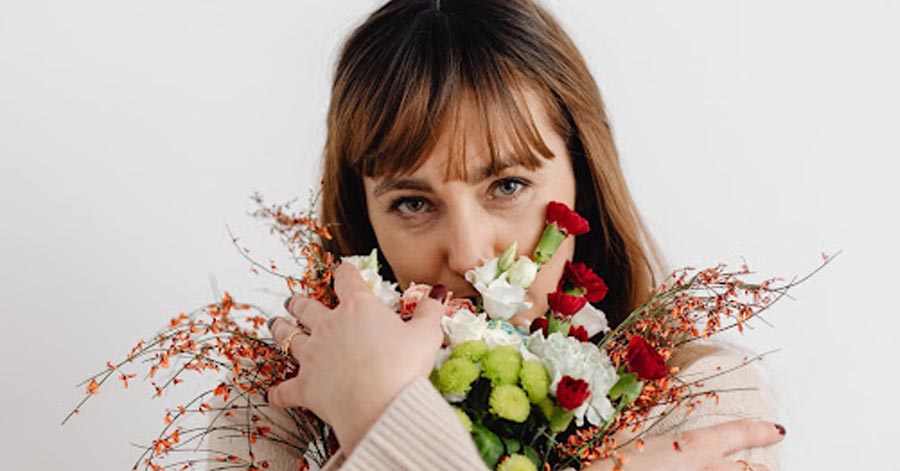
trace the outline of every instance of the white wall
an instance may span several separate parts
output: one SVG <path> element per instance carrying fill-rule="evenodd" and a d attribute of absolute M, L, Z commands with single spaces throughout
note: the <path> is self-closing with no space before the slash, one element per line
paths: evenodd
<path fill-rule="evenodd" d="M 264 259 L 280 250 L 245 212 L 254 208 L 247 196 L 258 189 L 275 202 L 300 197 L 317 179 L 331 69 L 339 40 L 378 3 L 368 0 L 334 2 L 240 1 L 6 0 L 0 2 L 0 269 L 4 341 L 0 343 L 3 416 L 0 444 L 5 469 L 129 469 L 137 454 L 128 442 L 146 443 L 162 423 L 160 409 L 169 402 L 147 400 L 152 392 L 142 384 L 125 394 L 108 387 L 65 428 L 58 423 L 81 396 L 74 385 L 178 312 L 214 300 L 208 275 L 237 296 L 277 305 L 280 296 L 267 294 L 228 241 L 226 222 Z M 639 204 L 674 265 L 748 261 L 763 274 L 797 275 L 817 265 L 820 251 L 846 253 L 768 316 L 777 328 L 760 327 L 745 338 L 754 349 L 783 348 L 767 365 L 780 398 L 788 437 L 783 449 L 785 469 L 900 469 L 886 448 L 898 417 L 894 400 L 897 310 L 894 302 L 897 230 L 897 141 L 900 71 L 897 59 L 899 9 L 895 1 L 656 1 L 634 2 L 556 0 L 548 3 L 580 45 L 606 96 L 628 178 Z"/>

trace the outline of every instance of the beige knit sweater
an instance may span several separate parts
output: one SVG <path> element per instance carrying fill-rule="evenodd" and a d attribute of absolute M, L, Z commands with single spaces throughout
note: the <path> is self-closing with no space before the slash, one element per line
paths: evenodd
<path fill-rule="evenodd" d="M 373 426 L 367 432 L 349 457 L 339 452 L 324 465 L 322 471 L 394 470 L 487 470 L 473 442 L 449 405 L 425 377 L 419 377 L 404 387 Z M 740 389 L 740 391 L 721 393 L 719 405 L 708 400 L 692 413 L 673 413 L 657 426 L 651 435 L 705 427 L 738 418 L 775 419 L 775 402 L 756 362 L 706 381 L 704 390 L 719 390 Z M 739 365 L 751 354 L 732 346 L 717 342 L 684 349 L 671 363 L 682 365 L 682 377 L 693 380 Z M 301 457 L 300 452 L 291 452 L 266 440 L 260 440 L 253 446 L 256 460 L 267 459 L 271 471 L 296 471 Z M 246 457 L 247 439 L 213 432 L 207 448 Z M 777 447 L 744 451 L 731 457 L 764 464 L 774 471 L 778 471 Z M 290 419 L 284 414 L 271 417 L 290 428 Z M 226 424 L 233 420 L 222 416 L 218 420 Z"/>

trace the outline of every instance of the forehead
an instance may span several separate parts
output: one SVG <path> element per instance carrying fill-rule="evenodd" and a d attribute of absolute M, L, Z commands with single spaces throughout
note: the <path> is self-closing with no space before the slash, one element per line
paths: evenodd
<path fill-rule="evenodd" d="M 554 159 L 557 153 L 549 148 L 565 146 L 541 97 L 531 89 L 523 88 L 521 93 L 516 94 L 515 107 L 485 109 L 471 94 L 461 98 L 441 127 L 429 149 L 423 152 L 403 168 L 370 176 L 369 182 L 375 184 L 376 195 L 389 190 L 392 184 L 405 178 L 415 176 L 446 182 L 459 181 L 476 184 L 513 166 L 521 166 L 531 170 L 542 167 L 547 159 Z"/>

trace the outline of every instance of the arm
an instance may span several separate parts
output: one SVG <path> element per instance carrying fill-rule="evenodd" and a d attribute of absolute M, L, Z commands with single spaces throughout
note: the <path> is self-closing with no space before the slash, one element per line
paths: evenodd
<path fill-rule="evenodd" d="M 399 392 L 384 412 L 362 438 L 348 458 L 340 448 L 322 467 L 320 471 L 393 470 L 487 470 L 471 438 L 449 405 L 425 377 L 417 377 Z M 298 449 L 260 438 L 252 447 L 257 460 L 268 460 L 270 471 L 295 470 L 303 455 Z M 207 453 L 208 468 L 215 468 L 215 458 L 232 454 L 243 459 L 247 458 L 247 438 L 228 430 L 216 430 L 208 436 L 209 449 L 217 451 Z M 265 409 L 269 419 L 288 430 L 296 429 L 288 415 L 282 410 L 273 407 Z M 236 416 L 229 417 L 222 415 L 210 425 L 218 427 L 239 425 L 243 422 Z M 213 407 L 221 407 L 221 403 L 217 402 Z"/>
<path fill-rule="evenodd" d="M 654 436 L 707 427 L 742 418 L 774 421 L 776 413 L 775 399 L 757 360 L 749 364 L 706 381 L 695 391 L 741 389 L 733 392 L 720 392 L 718 405 L 713 399 L 706 399 L 691 413 L 681 410 L 673 412 L 649 432 L 649 436 Z M 755 353 L 721 342 L 710 342 L 687 347 L 672 359 L 672 364 L 681 366 L 681 377 L 688 381 L 700 379 L 737 366 L 754 357 Z M 763 448 L 754 448 L 734 454 L 730 458 L 765 464 L 772 471 L 779 470 L 777 445 Z"/>
<path fill-rule="evenodd" d="M 470 436 L 451 407 L 426 378 L 419 376 L 404 387 L 373 426 L 368 430 L 340 469 L 345 471 L 368 470 L 487 470 Z M 329 468 L 330 461 L 322 471 L 330 471 L 338 467 Z"/>
<path fill-rule="evenodd" d="M 224 465 L 221 461 L 231 455 L 245 462 L 249 461 L 249 439 L 235 428 L 244 428 L 247 421 L 244 399 L 239 399 L 234 403 L 242 407 L 232 411 L 234 415 L 228 416 L 218 410 L 228 406 L 218 396 L 209 402 L 214 409 L 206 414 L 207 425 L 210 430 L 201 448 L 205 449 L 206 469 L 217 469 Z M 269 470 L 279 471 L 284 470 L 296 470 L 304 455 L 298 429 L 292 417 L 283 409 L 263 405 L 254 414 L 265 417 L 259 423 L 272 427 L 268 437 L 287 439 L 291 446 L 263 437 L 258 437 L 252 445 L 252 452 L 257 464 L 263 461 L 267 462 Z M 234 401 L 233 396 L 228 402 Z"/>

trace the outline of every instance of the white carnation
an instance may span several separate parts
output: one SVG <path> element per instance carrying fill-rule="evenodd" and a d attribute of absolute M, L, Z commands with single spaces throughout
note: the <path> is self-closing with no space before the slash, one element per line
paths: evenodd
<path fill-rule="evenodd" d="M 618 380 L 616 370 L 607 356 L 599 347 L 589 342 L 582 342 L 573 337 L 565 337 L 556 331 L 545 338 L 538 330 L 527 339 L 527 349 L 541 360 L 552 376 L 550 390 L 551 394 L 555 396 L 558 385 L 563 376 L 569 376 L 576 379 L 582 379 L 588 383 L 591 395 L 583 404 L 574 410 L 576 426 L 583 426 L 585 416 L 592 425 L 600 425 L 614 414 L 615 410 L 607 397 L 609 390 Z"/>

